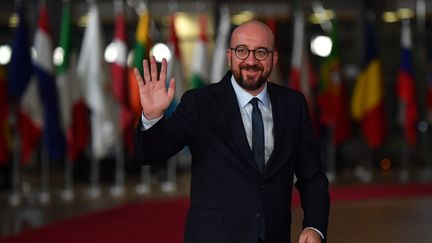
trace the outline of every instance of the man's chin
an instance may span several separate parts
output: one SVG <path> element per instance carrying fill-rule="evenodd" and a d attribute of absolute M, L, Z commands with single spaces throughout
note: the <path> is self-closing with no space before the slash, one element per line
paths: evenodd
<path fill-rule="evenodd" d="M 245 81 L 246 80 L 258 80 L 259 78 L 262 74 L 260 71 L 254 71 L 242 70 L 242 75 Z"/>
<path fill-rule="evenodd" d="M 260 80 L 255 80 L 243 79 L 243 81 L 241 85 L 241 87 L 242 87 L 247 90 L 254 91 L 252 90 L 256 90 L 263 84 L 258 81 Z"/>

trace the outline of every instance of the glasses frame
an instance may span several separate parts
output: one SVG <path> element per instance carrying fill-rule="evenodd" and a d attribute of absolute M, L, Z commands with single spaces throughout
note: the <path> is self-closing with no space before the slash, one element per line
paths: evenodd
<path fill-rule="evenodd" d="M 249 49 L 244 46 L 238 46 L 234 48 L 228 48 L 233 51 L 234 51 L 235 56 L 239 59 L 242 60 L 246 60 L 249 56 L 251 51 L 252 53 L 253 51 L 253 55 L 255 59 L 259 61 L 263 61 L 267 59 L 270 53 L 274 53 L 276 51 L 272 50 L 268 50 L 267 48 L 262 47 L 255 49 Z M 244 58 L 240 58 L 237 53 L 237 49 L 240 49 L 238 48 L 242 48 L 247 50 L 248 52 L 247 56 Z M 261 59 L 257 58 L 256 53 L 257 50 L 265 50 L 267 54 L 265 58 Z"/>

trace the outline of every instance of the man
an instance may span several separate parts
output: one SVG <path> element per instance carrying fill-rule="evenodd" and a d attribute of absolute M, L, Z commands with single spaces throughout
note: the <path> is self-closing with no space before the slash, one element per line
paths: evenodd
<path fill-rule="evenodd" d="M 188 243 L 283 243 L 290 242 L 291 210 L 291 199 L 294 174 L 297 178 L 296 186 L 301 196 L 301 203 L 304 213 L 303 230 L 299 238 L 299 243 L 314 243 L 326 238 L 329 209 L 328 181 L 324 173 L 305 100 L 301 94 L 289 89 L 267 82 L 273 67 L 277 62 L 278 54 L 275 50 L 273 33 L 265 24 L 254 20 L 238 26 L 233 32 L 227 55 L 231 69 L 219 83 L 186 92 L 174 114 L 168 119 L 162 116 L 174 97 L 175 81 L 170 79 L 168 90 L 165 84 L 167 64 L 163 61 L 159 76 L 154 58 L 143 61 L 144 71 L 143 79 L 135 69 L 138 82 L 143 115 L 137 134 L 137 156 L 143 164 L 166 160 L 187 145 L 192 153 L 190 205 L 186 223 L 184 241 Z"/>

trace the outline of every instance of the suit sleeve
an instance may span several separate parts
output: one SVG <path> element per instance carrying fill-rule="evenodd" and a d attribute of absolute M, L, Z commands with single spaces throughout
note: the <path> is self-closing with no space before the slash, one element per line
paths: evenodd
<path fill-rule="evenodd" d="M 297 159 L 295 171 L 297 178 L 296 187 L 300 194 L 302 208 L 304 213 L 303 228 L 312 227 L 318 229 L 326 239 L 329 214 L 330 201 L 328 189 L 328 181 L 326 176 L 318 147 L 318 143 L 314 134 L 311 121 L 310 116 L 304 96 L 302 96 L 301 123 L 301 134 L 299 143 L 299 154 Z"/>
<path fill-rule="evenodd" d="M 141 122 L 138 123 L 135 140 L 136 148 L 136 159 L 141 164 L 149 164 L 161 161 L 165 161 L 182 149 L 184 146 L 189 145 L 193 138 L 194 130 L 198 129 L 198 112 L 196 100 L 192 91 L 188 91 L 183 96 L 176 110 L 170 118 L 164 117 L 149 129 L 143 130 Z"/>

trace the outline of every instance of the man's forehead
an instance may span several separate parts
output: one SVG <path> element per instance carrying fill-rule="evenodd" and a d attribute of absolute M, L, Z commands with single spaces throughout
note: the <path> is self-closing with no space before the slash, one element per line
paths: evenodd
<path fill-rule="evenodd" d="M 249 48 L 256 48 L 261 47 L 270 48 L 271 46 L 271 41 L 269 37 L 265 37 L 260 35 L 250 34 L 241 32 L 234 36 L 231 42 L 232 45 L 237 46 L 245 46 Z"/>
<path fill-rule="evenodd" d="M 254 45 L 254 47 L 265 47 L 269 48 L 273 46 L 272 42 L 273 35 L 271 31 L 265 24 L 258 21 L 252 21 L 254 22 L 249 22 L 241 25 L 236 28 L 232 34 L 231 39 L 231 45 Z"/>

